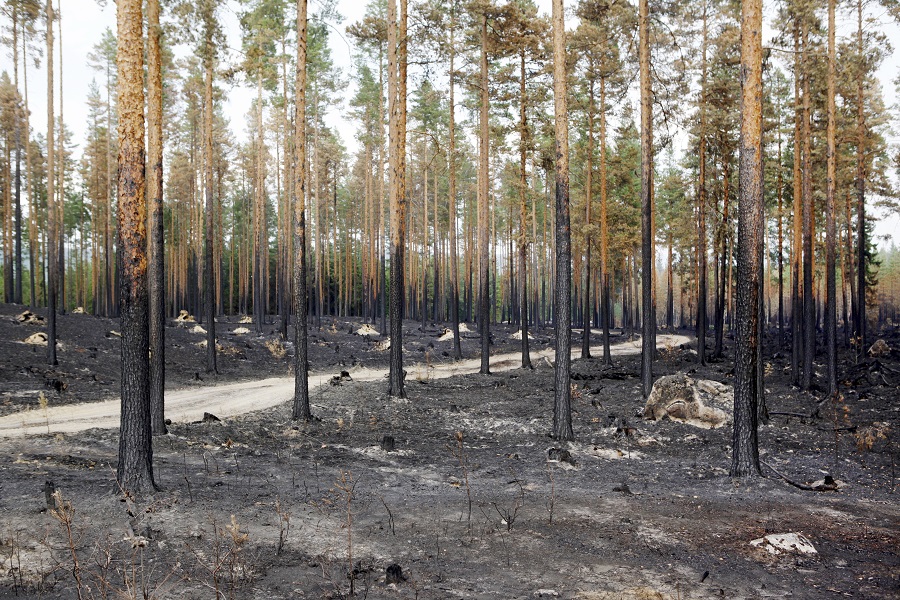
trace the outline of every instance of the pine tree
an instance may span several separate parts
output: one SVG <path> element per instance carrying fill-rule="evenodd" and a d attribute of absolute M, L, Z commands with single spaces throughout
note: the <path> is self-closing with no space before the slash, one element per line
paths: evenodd
<path fill-rule="evenodd" d="M 760 299 L 761 255 L 763 243 L 763 215 L 762 170 L 763 166 L 762 125 L 762 0 L 745 0 L 741 7 L 741 82 L 742 86 L 740 158 L 740 201 L 738 231 L 738 288 L 734 363 L 735 385 L 731 477 L 760 475 L 757 434 L 757 403 L 760 391 L 757 387 L 757 348 L 760 342 L 759 306 Z"/>
<path fill-rule="evenodd" d="M 310 421 L 311 415 L 308 384 L 307 277 L 306 237 L 306 208 L 305 204 L 307 188 L 306 172 L 306 97 L 307 75 L 307 0 L 297 0 L 297 59 L 295 81 L 296 107 L 294 141 L 294 164 L 296 180 L 293 189 L 294 196 L 292 203 L 294 246 L 294 269 L 293 273 L 295 334 L 294 338 L 295 350 L 294 360 L 295 386 L 292 413 L 292 418 Z"/>
<path fill-rule="evenodd" d="M 555 400 L 552 433 L 557 440 L 568 441 L 574 438 L 571 415 L 570 365 L 571 343 L 570 331 L 571 321 L 571 260 L 569 204 L 569 175 L 567 101 L 566 38 L 563 0 L 554 0 L 552 15 L 553 39 L 553 59 L 556 155 L 556 184 L 555 188 L 556 216 L 556 283 L 554 291 L 554 328 L 556 337 L 554 378 Z"/>
<path fill-rule="evenodd" d="M 162 71 L 160 41 L 161 35 L 159 0 L 147 0 L 148 37 L 147 69 L 148 115 L 147 122 L 149 127 L 147 192 L 149 211 L 148 254 L 149 306 L 150 382 L 151 426 L 153 434 L 166 434 L 164 402 L 165 376 L 165 290 L 163 192 L 163 137 Z"/>
<path fill-rule="evenodd" d="M 652 92 L 650 76 L 649 0 L 639 0 L 639 57 L 641 113 L 641 221 L 642 241 L 641 245 L 642 267 L 642 361 L 641 371 L 642 391 L 644 398 L 649 397 L 653 384 L 653 369 L 652 365 L 655 353 L 655 291 L 652 285 L 655 281 L 653 215 L 653 149 L 652 126 Z"/>
<path fill-rule="evenodd" d="M 119 40 L 117 58 L 119 110 L 118 134 L 119 138 L 118 171 L 118 243 L 121 259 L 122 373 L 121 419 L 117 479 L 120 488 L 129 495 L 152 491 L 156 488 L 153 472 L 149 382 L 149 311 L 147 281 L 145 181 L 142 5 L 141 0 L 120 0 L 117 7 L 117 36 Z"/>

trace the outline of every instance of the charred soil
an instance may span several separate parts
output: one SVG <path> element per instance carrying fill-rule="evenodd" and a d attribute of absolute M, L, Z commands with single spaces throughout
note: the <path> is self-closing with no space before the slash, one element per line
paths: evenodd
<path fill-rule="evenodd" d="M 765 478 L 729 479 L 731 428 L 702 429 L 670 420 L 644 421 L 637 349 L 620 336 L 613 368 L 598 359 L 573 360 L 573 401 L 576 442 L 559 446 L 549 436 L 553 405 L 553 371 L 547 359 L 533 360 L 536 369 L 437 377 L 454 364 L 441 326 L 405 325 L 405 363 L 426 366 L 407 378 L 407 400 L 386 396 L 387 380 L 362 381 L 353 374 L 387 368 L 380 336 L 356 335 L 360 320 L 327 320 L 310 330 L 311 371 L 329 376 L 326 383 L 310 392 L 315 421 L 291 422 L 289 397 L 277 398 L 271 407 L 225 418 L 172 422 L 167 435 L 154 438 L 154 467 L 160 491 L 141 499 L 123 498 L 113 481 L 119 433 L 112 428 L 0 438 L 0 598 L 148 597 L 159 598 L 608 598 L 897 598 L 900 594 L 900 519 L 894 473 L 898 452 L 900 361 L 895 350 L 856 365 L 848 355 L 841 363 L 841 398 L 822 403 L 822 391 L 802 392 L 790 385 L 789 356 L 767 340 L 766 389 L 771 419 L 758 430 Z M 59 367 L 45 366 L 46 347 L 22 343 L 43 326 L 15 321 L 24 308 L 0 304 L 0 416 L 109 399 L 119 392 L 117 321 L 73 313 L 60 318 Z M 257 336 L 254 325 L 224 319 L 217 323 L 221 350 L 218 374 L 205 374 L 194 322 L 167 326 L 167 379 L 173 392 L 290 375 L 291 346 L 279 340 L 274 323 Z M 655 367 L 657 376 L 684 372 L 695 378 L 730 383 L 731 359 L 699 368 L 690 345 L 661 347 Z M 770 534 L 791 532 L 805 535 L 818 552 L 773 554 L 749 543 Z M 516 352 L 515 328 L 495 325 L 493 353 Z M 551 330 L 535 327 L 533 351 L 552 347 Z M 477 357 L 478 338 L 464 333 L 464 356 Z M 900 347 L 900 335 L 884 334 L 888 347 Z"/>

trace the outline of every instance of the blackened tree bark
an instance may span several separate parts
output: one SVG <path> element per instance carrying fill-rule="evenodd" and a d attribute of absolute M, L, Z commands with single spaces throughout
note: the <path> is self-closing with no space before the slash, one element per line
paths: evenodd
<path fill-rule="evenodd" d="M 653 241 L 653 183 L 652 92 L 650 76 L 649 0 L 640 0 L 639 11 L 639 50 L 641 113 L 641 207 L 642 239 L 642 352 L 641 377 L 643 397 L 648 397 L 652 389 L 653 381 L 653 369 L 652 365 L 655 351 L 655 303 L 653 287 L 655 270 Z"/>
<path fill-rule="evenodd" d="M 477 201 L 478 292 L 478 328 L 481 340 L 481 374 L 490 374 L 490 321 L 491 315 L 489 225 L 489 193 L 490 189 L 489 174 L 490 133 L 489 126 L 489 83 L 487 49 L 488 39 L 488 15 L 485 11 L 481 16 L 480 35 L 481 46 L 480 57 L 480 116 L 479 139 L 479 171 Z"/>
<path fill-rule="evenodd" d="M 215 59 L 215 48 L 213 38 L 215 25 L 212 2 L 207 1 L 204 12 L 204 25 L 203 60 L 205 74 L 204 97 L 204 178 L 205 200 L 204 251 L 203 300 L 207 332 L 207 356 L 206 373 L 217 373 L 216 358 L 215 312 L 214 293 L 213 249 L 214 231 L 213 162 L 212 150 L 213 126 L 212 114 L 213 110 L 213 74 Z"/>
<path fill-rule="evenodd" d="M 454 1 L 451 5 L 451 13 L 449 55 L 449 113 L 448 142 L 449 184 L 448 195 L 449 224 L 450 284 L 450 299 L 451 327 L 453 333 L 454 359 L 462 359 L 459 323 L 459 283 L 457 247 L 457 174 L 455 128 L 455 60 L 456 5 Z"/>
<path fill-rule="evenodd" d="M 799 385 L 800 381 L 803 348 L 802 339 L 802 288 L 800 284 L 802 259 L 802 186 L 801 167 L 802 163 L 801 140 L 801 128 L 802 112 L 800 95 L 801 61 L 799 20 L 796 15 L 793 29 L 794 47 L 794 121 L 793 182 L 793 226 L 791 272 L 791 324 L 792 340 L 791 373 L 792 384 Z"/>
<path fill-rule="evenodd" d="M 581 354 L 582 358 L 590 358 L 591 310 L 590 300 L 591 278 L 591 239 L 592 199 L 594 136 L 594 116 L 595 106 L 594 83 L 593 76 L 588 84 L 589 99 L 588 104 L 588 125 L 585 185 L 585 253 L 582 271 L 582 320 L 583 330 Z M 593 72 L 593 63 L 590 68 Z"/>
<path fill-rule="evenodd" d="M 738 217 L 738 262 L 735 351 L 735 387 L 731 477 L 760 475 L 757 433 L 757 350 L 759 342 L 759 290 L 761 275 L 761 253 L 763 226 L 762 160 L 762 0 L 744 0 L 741 5 L 741 80 L 742 86 L 740 164 L 739 182 L 741 199 Z"/>
<path fill-rule="evenodd" d="M 528 245 L 527 228 L 527 193 L 526 169 L 528 134 L 528 129 L 526 105 L 527 101 L 526 74 L 526 50 L 524 46 L 519 51 L 520 72 L 519 89 L 520 103 L 519 126 L 520 131 L 519 148 L 519 198 L 520 202 L 519 219 L 519 242 L 518 246 L 519 279 L 518 283 L 521 332 L 521 368 L 533 369 L 530 359 L 529 340 L 529 313 L 527 277 L 528 270 L 527 263 L 527 249 Z"/>
<path fill-rule="evenodd" d="M 835 205 L 836 171 L 835 138 L 835 64 L 836 60 L 835 41 L 835 0 L 828 0 L 828 52 L 827 93 L 826 208 L 825 212 L 826 224 L 826 287 L 825 310 L 825 328 L 827 363 L 827 383 L 829 396 L 834 397 L 837 393 L 837 339 L 836 306 L 835 249 L 839 242 L 836 238 Z"/>
<path fill-rule="evenodd" d="M 802 234 L 803 256 L 802 274 L 803 300 L 803 364 L 800 384 L 802 390 L 809 390 L 812 384 L 815 353 L 816 331 L 816 300 L 813 293 L 814 261 L 815 260 L 813 243 L 814 213 L 812 190 L 812 176 L 811 172 L 812 160 L 810 121 L 811 108 L 810 104 L 810 85 L 811 73 L 809 43 L 809 17 L 804 14 L 801 21 L 801 32 L 803 76 L 802 80 L 803 94 L 801 132 L 802 160 Z"/>
<path fill-rule="evenodd" d="M 15 247 L 14 256 L 15 274 L 13 284 L 13 302 L 21 304 L 23 300 L 23 283 L 22 237 L 21 176 L 22 133 L 23 129 L 22 118 L 25 115 L 17 114 L 15 126 L 15 145 L 16 159 L 14 180 L 15 184 Z M 10 13 L 11 19 L 11 47 L 13 55 L 14 87 L 18 93 L 19 88 L 18 65 L 18 25 L 19 21 L 18 4 L 13 2 Z"/>
<path fill-rule="evenodd" d="M 52 0 L 47 0 L 46 9 L 47 79 L 47 194 L 48 230 L 47 257 L 49 282 L 47 295 L 48 303 L 48 332 L 48 364 L 54 366 L 58 364 L 56 352 L 56 340 L 57 334 L 56 327 L 57 295 L 59 275 L 59 264 L 57 258 L 58 245 L 55 243 L 60 227 L 57 222 L 58 214 L 55 204 L 54 182 L 55 178 L 55 150 L 54 133 L 55 135 L 53 88 L 53 21 L 55 17 L 52 5 Z"/>
<path fill-rule="evenodd" d="M 856 331 L 858 355 L 860 359 L 865 356 L 867 333 L 866 305 L 867 269 L 866 255 L 868 246 L 866 228 L 865 193 L 866 189 L 865 174 L 866 130 L 864 113 L 863 62 L 864 58 L 863 31 L 863 0 L 857 0 L 857 59 L 861 64 L 857 65 L 856 81 L 857 97 L 856 132 L 857 136 L 856 161 L 857 230 L 857 292 Z"/>
<path fill-rule="evenodd" d="M 782 350 L 785 342 L 784 303 L 784 219 L 782 149 L 780 114 L 781 114 L 779 107 L 779 121 L 777 129 L 778 139 L 777 150 L 778 162 L 776 178 L 777 216 L 778 220 L 777 227 L 777 255 L 776 253 L 778 276 L 778 334 L 779 338 L 778 349 Z"/>
<path fill-rule="evenodd" d="M 293 205 L 294 264 L 293 275 L 294 301 L 294 333 L 295 353 L 294 357 L 295 385 L 292 413 L 292 418 L 308 421 L 312 418 L 309 398 L 308 375 L 307 271 L 305 205 L 307 183 L 306 178 L 306 97 L 307 75 L 307 0 L 297 0 L 297 59 L 295 79 L 296 109 L 294 139 L 294 164 L 295 178 Z"/>
<path fill-rule="evenodd" d="M 553 66 L 556 152 L 556 184 L 555 188 L 556 204 L 556 279 L 554 289 L 554 327 L 556 339 L 555 348 L 555 395 L 553 425 L 553 435 L 558 441 L 574 440 L 571 413 L 570 365 L 571 353 L 571 265 L 569 197 L 568 123 L 567 119 L 566 38 L 564 20 L 563 0 L 553 0 L 552 11 L 553 35 Z"/>
<path fill-rule="evenodd" d="M 601 244 L 600 275 L 602 291 L 601 302 L 601 317 L 603 332 L 603 356 L 604 364 L 608 366 L 612 365 L 609 331 L 610 327 L 612 304 L 611 299 L 612 287 L 608 259 L 607 187 L 606 138 L 606 76 L 601 74 L 600 81 L 600 157 L 599 171 L 600 181 L 600 226 Z"/>
<path fill-rule="evenodd" d="M 254 249 L 253 272 L 253 307 L 255 328 L 258 334 L 262 333 L 267 310 L 266 275 L 266 268 L 268 260 L 268 245 L 266 239 L 266 215 L 265 194 L 266 166 L 264 155 L 265 149 L 263 115 L 262 76 L 262 67 L 256 66 L 257 91 L 256 114 L 257 126 L 255 188 L 255 198 L 253 215 Z"/>
<path fill-rule="evenodd" d="M 707 16 L 707 2 L 704 0 L 702 23 L 701 70 L 700 110 L 699 143 L 698 155 L 699 167 L 698 200 L 698 288 L 697 311 L 697 344 L 698 362 L 702 365 L 706 365 L 707 309 L 708 283 L 706 212 L 707 207 L 706 170 L 706 112 L 707 48 L 708 39 Z"/>
<path fill-rule="evenodd" d="M 164 412 L 165 363 L 165 297 L 164 252 L 162 109 L 162 89 L 160 39 L 161 32 L 159 0 L 147 0 L 148 35 L 148 138 L 149 165 L 147 181 L 147 191 L 149 211 L 148 255 L 149 302 L 150 386 L 151 427 L 154 435 L 167 433 Z"/>
<path fill-rule="evenodd" d="M 58 275 L 56 288 L 58 309 L 61 315 L 66 315 L 66 287 L 65 278 L 66 272 L 65 249 L 65 212 L 64 208 L 65 202 L 65 162 L 64 139 L 65 126 L 63 118 L 64 104 L 62 32 L 61 9 L 61 0 L 57 0 L 57 8 L 54 15 L 59 27 L 59 79 L 60 107 L 58 126 L 60 134 L 58 141 L 59 162 L 56 170 L 57 184 L 57 226 L 56 239 L 57 251 L 56 260 L 58 264 Z"/>
<path fill-rule="evenodd" d="M 390 133 L 390 193 L 391 247 L 390 298 L 390 362 L 388 395 L 406 398 L 402 360 L 402 331 L 404 288 L 403 269 L 404 265 L 405 213 L 406 204 L 405 193 L 406 77 L 406 0 L 400 0 L 399 17 L 396 0 L 388 0 L 388 49 Z"/>
<path fill-rule="evenodd" d="M 118 203 L 118 255 L 119 259 L 122 368 L 120 434 L 117 473 L 118 485 L 128 495 L 155 490 L 152 460 L 152 443 L 150 413 L 149 326 L 149 306 L 147 280 L 145 181 L 142 10 L 142 0 L 119 0 L 117 7 L 118 133 L 119 140 L 117 197 Z"/>

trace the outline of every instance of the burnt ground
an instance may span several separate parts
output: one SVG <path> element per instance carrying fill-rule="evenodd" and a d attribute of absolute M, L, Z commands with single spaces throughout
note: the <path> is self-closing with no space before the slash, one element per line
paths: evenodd
<path fill-rule="evenodd" d="M 836 491 L 811 491 L 791 485 L 765 467 L 766 479 L 729 479 L 731 429 L 700 429 L 677 421 L 642 421 L 638 356 L 617 356 L 611 369 L 595 359 L 573 361 L 575 443 L 560 446 L 548 437 L 553 411 L 553 370 L 546 361 L 536 361 L 536 370 L 408 381 L 405 401 L 385 396 L 385 384 L 346 381 L 311 392 L 315 422 L 292 423 L 288 403 L 219 422 L 171 424 L 169 435 L 153 439 L 159 491 L 137 501 L 123 501 L 114 484 L 117 430 L 0 439 L 0 598 L 69 598 L 80 597 L 229 598 L 318 598 L 351 596 L 374 598 L 857 598 L 900 598 L 900 521 L 895 476 L 898 451 L 900 357 L 896 351 L 857 367 L 842 359 L 843 395 L 839 401 L 820 404 L 822 392 L 803 393 L 789 385 L 789 354 L 767 353 L 767 399 L 774 416 L 759 431 L 762 460 L 801 487 L 830 475 L 847 485 Z M 21 307 L 0 305 L 0 415 L 35 406 L 42 390 L 51 405 L 109 398 L 118 392 L 117 322 L 81 314 L 60 317 L 60 367 L 47 371 L 42 348 L 18 343 L 40 327 L 13 322 Z M 278 359 L 266 345 L 278 339 L 271 324 L 264 336 L 221 333 L 221 375 L 204 375 L 198 335 L 173 324 L 168 328 L 167 373 L 172 389 L 289 374 L 289 355 Z M 359 322 L 327 320 L 310 345 L 312 370 L 336 372 L 354 364 L 383 367 L 387 357 L 370 338 L 348 334 Z M 730 383 L 730 361 L 698 368 L 691 348 L 661 349 L 655 373 L 690 372 L 693 377 Z M 448 362 L 449 342 L 437 342 L 440 326 L 421 331 L 411 322 L 405 334 L 407 361 Z M 754 537 L 786 532 L 804 533 L 818 553 L 773 555 L 748 544 Z M 495 352 L 516 350 L 509 327 L 495 327 Z M 52 481 L 65 503 L 55 511 L 48 510 L 44 481 Z M 539 329 L 533 348 L 546 348 L 552 331 Z M 478 339 L 465 338 L 464 354 L 475 357 Z M 883 334 L 890 347 L 900 347 L 900 334 Z M 394 450 L 381 448 L 385 436 L 394 437 Z M 220 332 L 240 325 L 221 322 Z"/>

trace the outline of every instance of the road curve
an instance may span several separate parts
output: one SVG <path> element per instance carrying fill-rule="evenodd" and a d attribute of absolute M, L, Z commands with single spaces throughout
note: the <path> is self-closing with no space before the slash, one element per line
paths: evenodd
<path fill-rule="evenodd" d="M 277 377 L 204 387 L 167 391 L 165 395 L 166 417 L 174 422 L 200 421 L 206 411 L 223 418 L 272 407 L 292 399 L 294 386 L 294 377 Z M 0 418 L 0 438 L 22 437 L 31 434 L 73 433 L 95 428 L 115 428 L 119 426 L 120 398 L 21 411 Z M 481 359 L 475 358 L 429 366 L 419 363 L 406 366 L 407 379 L 437 379 L 479 372 Z M 519 367 L 521 354 L 514 352 L 491 356 L 490 363 L 492 372 L 506 371 Z M 374 381 L 387 377 L 387 369 L 356 368 L 350 372 L 355 381 Z M 672 347 L 691 342 L 692 338 L 679 335 L 658 335 L 657 347 Z M 615 355 L 638 354 L 641 347 L 639 342 L 622 342 L 611 347 L 611 353 Z M 335 373 L 309 375 L 310 389 L 326 384 Z M 550 347 L 530 353 L 533 361 L 553 358 L 554 349 Z M 600 354 L 603 348 L 592 346 L 592 352 Z"/>

